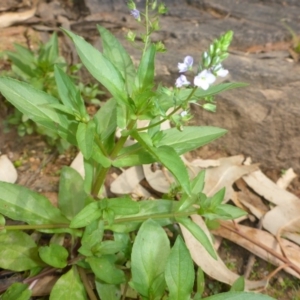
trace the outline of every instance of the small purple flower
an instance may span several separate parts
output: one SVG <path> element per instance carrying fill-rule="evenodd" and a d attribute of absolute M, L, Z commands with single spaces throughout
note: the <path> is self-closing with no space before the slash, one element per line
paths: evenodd
<path fill-rule="evenodd" d="M 215 82 L 216 78 L 212 73 L 210 70 L 207 70 L 205 69 L 194 78 L 194 85 L 200 87 L 204 90 L 207 90 L 211 84 Z"/>
<path fill-rule="evenodd" d="M 224 77 L 226 77 L 228 75 L 229 71 L 223 68 L 221 64 L 218 65 L 213 68 L 213 70 L 217 76 Z"/>
<path fill-rule="evenodd" d="M 193 57 L 189 56 L 186 56 L 184 59 L 183 63 L 178 63 L 178 68 L 180 73 L 186 72 L 186 71 L 191 69 L 193 64 Z"/>
<path fill-rule="evenodd" d="M 130 14 L 136 19 L 139 19 L 140 17 L 140 11 L 136 9 L 132 9 L 134 10 L 131 10 Z"/>
<path fill-rule="evenodd" d="M 185 85 L 189 85 L 190 83 L 187 79 L 185 75 L 179 75 L 181 76 L 177 79 L 175 84 L 177 88 L 179 88 Z"/>

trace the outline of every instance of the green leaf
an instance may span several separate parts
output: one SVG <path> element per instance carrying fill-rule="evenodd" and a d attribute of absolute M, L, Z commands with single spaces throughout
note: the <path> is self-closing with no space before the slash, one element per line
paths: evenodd
<path fill-rule="evenodd" d="M 132 279 L 131 284 L 137 292 L 147 299 L 160 299 L 164 293 L 165 287 L 164 272 L 170 251 L 170 245 L 169 240 L 164 230 L 154 221 L 149 219 L 143 223 L 139 230 L 132 249 L 131 261 Z"/>
<path fill-rule="evenodd" d="M 137 84 L 139 88 L 139 89 L 152 88 L 154 81 L 155 60 L 155 54 L 156 52 L 155 45 L 151 45 L 144 54 L 139 65 L 138 70 L 138 80 Z"/>
<path fill-rule="evenodd" d="M 65 300 L 86 300 L 88 299 L 85 290 L 84 286 L 79 277 L 77 270 L 75 266 L 73 266 L 67 273 L 61 276 L 55 284 L 51 292 L 49 300 L 58 300 L 56 299 Z"/>
<path fill-rule="evenodd" d="M 54 71 L 56 83 L 58 90 L 59 95 L 61 100 L 65 106 L 72 109 L 76 112 L 83 118 L 84 118 L 88 119 L 88 115 L 86 111 L 85 105 L 83 100 L 79 93 L 78 89 L 71 78 L 60 68 L 56 65 L 54 67 Z"/>
<path fill-rule="evenodd" d="M 126 147 L 125 147 L 120 151 L 119 155 L 113 162 L 113 166 L 118 167 L 126 167 L 139 165 L 148 164 L 155 162 L 156 160 L 152 155 L 143 148 L 142 147 L 139 143 L 134 143 L 136 144 Z"/>
<path fill-rule="evenodd" d="M 31 299 L 32 290 L 29 290 L 27 284 L 17 282 L 15 283 L 14 283 L 7 289 L 5 293 L 0 296 L 0 299 L 3 300 L 13 300 L 11 299 L 18 300 L 27 300 Z"/>
<path fill-rule="evenodd" d="M 101 26 L 97 25 L 97 28 L 100 34 L 101 34 L 103 51 L 104 56 L 120 71 L 126 84 L 127 91 L 130 96 L 132 91 L 134 86 L 134 82 L 136 74 L 136 71 L 131 58 L 128 53 L 116 38 L 113 34 L 111 34 L 108 30 Z"/>
<path fill-rule="evenodd" d="M 15 67 L 16 67 L 28 78 L 33 78 L 36 76 L 35 71 L 33 68 L 33 64 L 30 62 L 23 59 L 22 58 L 19 54 L 20 53 L 16 53 L 8 51 L 6 52 L 10 60 L 11 60 Z"/>
<path fill-rule="evenodd" d="M 69 222 L 61 213 L 58 208 L 54 207 L 47 198 L 40 194 L 32 191 L 24 187 L 13 184 L 2 182 L 0 182 L 0 213 L 14 220 L 21 221 L 25 222 L 31 225 L 36 224 L 59 224 L 63 223 L 68 224 Z"/>
<path fill-rule="evenodd" d="M 96 131 L 99 136 L 100 134 L 101 141 L 107 141 L 108 138 L 115 132 L 117 125 L 117 116 L 116 109 L 117 103 L 114 99 L 110 99 L 102 106 L 94 116 L 93 120 L 95 121 L 96 125 Z"/>
<path fill-rule="evenodd" d="M 220 294 L 204 298 L 206 300 L 275 300 L 274 298 L 268 297 L 270 296 L 255 293 L 247 292 L 228 292 L 226 293 L 220 293 Z"/>
<path fill-rule="evenodd" d="M 134 201 L 129 197 L 124 197 L 122 198 L 112 198 L 106 199 L 107 201 L 107 208 L 109 208 L 113 210 L 115 214 L 120 216 L 123 215 L 128 215 L 135 214 L 139 213 L 140 208 L 138 202 Z"/>
<path fill-rule="evenodd" d="M 224 204 L 220 205 L 214 209 L 214 213 L 221 217 L 223 219 L 234 219 L 247 215 L 247 212 L 239 208 L 232 205 L 227 204 Z"/>
<path fill-rule="evenodd" d="M 31 237 L 25 233 L 20 231 L 12 231 L 0 235 L 0 268 L 6 269 L 14 271 L 23 271 L 28 270 L 45 264 L 40 260 L 37 247 L 35 243 Z"/>
<path fill-rule="evenodd" d="M 217 206 L 221 205 L 222 202 L 224 198 L 226 189 L 224 186 L 222 189 L 221 189 L 210 198 L 210 202 L 212 202 L 209 204 L 213 207 L 217 207 Z"/>
<path fill-rule="evenodd" d="M 14 79 L 10 78 L 0 77 L 0 90 L 4 97 L 12 104 L 28 117 L 33 120 L 50 120 L 54 123 L 57 123 L 61 125 L 63 121 L 60 115 L 55 111 L 50 109 L 46 104 L 59 104 L 58 100 L 50 95 L 40 90 L 34 88 L 30 85 L 26 83 L 18 81 Z"/>
<path fill-rule="evenodd" d="M 190 195 L 191 193 L 189 176 L 186 168 L 184 164 L 179 156 L 173 148 L 168 146 L 161 146 L 157 148 L 153 147 L 148 144 L 152 141 L 147 133 L 138 134 L 140 133 L 133 131 L 132 135 L 143 147 L 149 151 L 152 156 L 156 158 L 156 160 L 162 163 L 172 174 L 176 179 L 186 194 Z"/>
<path fill-rule="evenodd" d="M 59 186 L 58 202 L 58 206 L 62 213 L 70 220 L 84 208 L 85 202 L 87 195 L 84 190 L 84 181 L 81 176 L 77 171 L 70 167 L 64 166 L 61 171 Z"/>
<path fill-rule="evenodd" d="M 39 253 L 40 257 L 44 262 L 53 267 L 58 268 L 63 268 L 67 266 L 67 259 L 69 255 L 68 251 L 62 246 L 57 244 L 51 244 L 48 246 L 44 246 L 39 248 Z"/>
<path fill-rule="evenodd" d="M 102 214 L 102 212 L 99 206 L 98 202 L 93 202 L 89 204 L 76 215 L 71 222 L 70 227 L 71 228 L 79 228 L 84 227 L 91 223 L 95 220 L 99 218 Z"/>
<path fill-rule="evenodd" d="M 121 242 L 115 241 L 103 241 L 97 248 L 97 255 L 101 255 L 114 254 L 122 250 L 123 246 Z"/>
<path fill-rule="evenodd" d="M 125 91 L 125 84 L 121 74 L 117 68 L 100 52 L 90 44 L 86 42 L 83 38 L 65 29 L 62 30 L 71 38 L 75 45 L 78 54 L 82 62 L 94 78 L 98 80 L 102 84 L 103 84 L 116 100 L 127 104 L 127 97 Z"/>
<path fill-rule="evenodd" d="M 235 291 L 239 292 L 244 291 L 245 287 L 245 280 L 244 276 L 241 276 L 236 279 L 236 280 L 232 285 L 230 289 L 230 291 Z"/>
<path fill-rule="evenodd" d="M 205 170 L 202 170 L 202 171 L 198 173 L 196 177 L 192 180 L 191 185 L 192 194 L 196 194 L 195 195 L 199 194 L 203 190 L 205 182 Z"/>
<path fill-rule="evenodd" d="M 116 267 L 112 258 L 115 256 L 105 255 L 104 256 L 98 257 L 89 257 L 85 260 L 90 264 L 92 270 L 95 274 L 97 278 L 105 282 L 105 283 L 114 284 L 120 284 L 125 282 L 126 280 L 124 272 Z"/>
<path fill-rule="evenodd" d="M 181 159 L 172 147 L 166 146 L 162 146 L 153 150 L 155 154 L 154 155 L 159 158 L 158 159 L 173 175 L 181 186 L 185 193 L 189 195 L 191 194 L 190 183 L 189 175 L 185 166 Z"/>
<path fill-rule="evenodd" d="M 178 130 L 179 129 L 173 128 L 163 131 L 163 137 L 159 141 L 155 142 L 155 135 L 154 138 L 154 146 L 159 147 L 165 145 L 171 147 L 180 155 L 185 153 L 196 149 L 224 135 L 227 131 L 221 128 L 205 126 L 206 127 L 196 126 L 188 126 L 183 128 L 183 132 Z"/>
<path fill-rule="evenodd" d="M 103 283 L 97 280 L 95 281 L 97 292 L 101 300 L 120 300 L 121 298 L 121 293 L 120 288 L 116 285 L 109 284 Z"/>
<path fill-rule="evenodd" d="M 39 60 L 43 60 L 50 63 L 51 64 L 55 63 L 58 58 L 59 54 L 59 51 L 57 34 L 58 33 L 54 32 L 47 43 L 45 44 L 43 48 L 42 47 L 40 52 L 39 59 Z"/>
<path fill-rule="evenodd" d="M 215 251 L 209 239 L 203 230 L 195 223 L 190 219 L 188 218 L 176 218 L 177 221 L 189 230 L 192 235 L 199 241 L 211 256 L 215 259 L 217 259 L 217 256 Z"/>
<path fill-rule="evenodd" d="M 173 211 L 173 205 L 172 201 L 166 200 L 145 200 L 137 202 L 140 208 L 138 213 L 131 216 L 125 216 L 125 222 L 120 222 L 124 218 L 120 216 L 115 218 L 114 224 L 106 226 L 106 228 L 111 230 L 115 232 L 122 233 L 130 232 L 138 229 L 143 221 L 143 220 L 159 215 L 170 213 Z M 155 221 L 162 226 L 166 226 L 174 222 L 169 218 L 159 218 Z M 135 219 L 139 219 L 139 217 L 144 217 L 137 221 L 133 221 L 130 217 L 132 217 Z"/>
<path fill-rule="evenodd" d="M 190 300 L 190 296 L 192 292 L 194 283 L 195 275 L 193 261 L 191 257 L 190 253 L 181 237 L 178 236 L 169 256 L 166 267 L 165 274 L 165 278 L 169 291 L 169 300 Z"/>
<path fill-rule="evenodd" d="M 92 120 L 87 123 L 79 123 L 78 128 L 76 133 L 76 137 L 79 149 L 80 149 L 85 159 L 90 159 L 93 153 L 94 136 L 95 134 L 96 125 Z"/>
<path fill-rule="evenodd" d="M 197 275 L 196 281 L 197 287 L 197 291 L 196 295 L 197 295 L 201 298 L 202 295 L 204 291 L 205 287 L 205 281 L 204 274 L 203 270 L 199 267 L 198 268 L 197 273 L 196 277 Z"/>

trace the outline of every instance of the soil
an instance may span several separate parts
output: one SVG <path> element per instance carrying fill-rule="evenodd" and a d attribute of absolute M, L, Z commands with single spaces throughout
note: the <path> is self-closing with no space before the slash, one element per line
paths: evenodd
<path fill-rule="evenodd" d="M 77 151 L 73 148 L 60 155 L 55 148 L 49 146 L 43 137 L 35 134 L 22 137 L 18 136 L 15 128 L 10 127 L 8 133 L 6 125 L 3 122 L 11 112 L 11 108 L 5 104 L 4 99 L 0 98 L 0 150 L 1 154 L 7 154 L 17 168 L 18 172 L 18 179 L 17 183 L 46 195 L 55 206 L 57 199 L 58 184 L 61 167 L 70 165 L 71 161 L 75 158 Z M 33 21 L 27 25 L 19 25 L 1 29 L 0 40 L 0 51 L 13 49 L 13 43 L 28 45 L 28 36 L 30 36 L 31 45 L 36 45 L 38 41 L 45 38 L 45 32 L 33 29 L 32 23 L 37 24 Z M 269 286 L 263 292 L 279 300 L 300 300 L 300 281 L 283 272 L 279 272 L 275 277 L 271 279 Z M 251 255 L 248 251 L 224 239 L 219 250 L 220 255 L 228 267 L 240 274 L 244 274 L 247 263 Z M 256 258 L 250 273 L 250 279 L 262 279 L 270 273 L 276 268 L 261 260 Z M 198 151 L 195 151 L 189 154 L 190 158 L 200 157 L 203 158 L 217 158 L 225 156 L 229 154 L 216 148 L 204 147 Z M 207 277 L 205 293 L 205 296 L 228 290 L 228 287 Z M 264 173 L 270 178 L 275 181 L 279 178 L 282 170 L 270 167 L 263 169 Z M 71 10 L 73 14 L 79 16 L 79 6 L 75 2 L 64 0 L 61 4 Z M 299 197 L 300 195 L 300 180 L 296 178 L 288 189 Z M 3 60 L 0 65 L 0 71 L 8 70 L 9 65 Z M 86 10 L 82 10 L 82 14 L 86 14 Z"/>

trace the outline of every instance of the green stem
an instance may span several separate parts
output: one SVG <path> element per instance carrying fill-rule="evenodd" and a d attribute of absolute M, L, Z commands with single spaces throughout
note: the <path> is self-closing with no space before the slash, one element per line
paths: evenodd
<path fill-rule="evenodd" d="M 136 129 L 138 130 L 136 131 L 141 131 L 149 129 L 159 125 L 164 122 L 171 116 L 178 111 L 181 107 L 182 106 L 179 106 L 173 110 L 168 116 L 167 114 L 167 117 L 149 126 L 144 127 Z M 197 87 L 194 87 L 193 89 L 185 101 L 186 102 L 188 102 L 191 98 L 197 89 Z"/>
<path fill-rule="evenodd" d="M 97 196 L 106 178 L 106 176 L 110 168 L 101 168 L 96 180 L 93 186 L 92 190 L 92 194 Z M 112 160 L 116 158 L 119 152 L 123 147 L 128 137 L 129 136 L 121 136 L 114 148 L 110 156 L 110 157 Z M 132 130 L 136 123 L 136 120 L 132 120 L 127 127 L 128 131 Z"/>
<path fill-rule="evenodd" d="M 104 156 L 105 155 L 107 158 L 108 156 L 108 155 L 104 146 L 98 135 L 95 135 L 95 140 L 98 146 L 102 152 Z"/>
<path fill-rule="evenodd" d="M 150 34 L 149 29 L 149 21 L 148 10 L 149 2 L 150 1 L 146 0 L 145 16 L 146 22 L 145 27 L 146 25 L 146 36 L 145 43 L 143 51 L 143 56 L 146 51 L 148 47 Z"/>
<path fill-rule="evenodd" d="M 162 219 L 171 218 L 186 217 L 197 213 L 194 209 L 193 211 L 183 212 L 176 212 L 157 214 L 152 214 L 140 216 L 127 217 L 123 218 L 115 219 L 113 224 L 117 224 L 129 222 L 142 221 L 149 219 L 149 218 L 154 219 Z M 42 224 L 38 225 L 9 225 L 0 227 L 0 231 L 3 230 L 25 230 L 46 229 L 54 229 L 69 228 L 69 224 Z M 108 225 L 108 221 L 105 221 L 103 224 Z"/>

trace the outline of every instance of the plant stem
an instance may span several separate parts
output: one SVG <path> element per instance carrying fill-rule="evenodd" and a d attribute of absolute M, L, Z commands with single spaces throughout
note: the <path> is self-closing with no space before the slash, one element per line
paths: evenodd
<path fill-rule="evenodd" d="M 149 219 L 149 218 L 154 219 L 179 218 L 177 217 L 187 217 L 191 215 L 196 213 L 195 209 L 194 211 L 178 212 L 174 212 L 158 214 L 152 214 L 140 216 L 135 216 L 116 219 L 115 219 L 113 224 L 117 224 L 129 222 L 142 221 Z M 42 224 L 38 225 L 9 225 L 0 227 L 0 231 L 3 230 L 28 230 L 49 229 L 54 229 L 69 228 L 69 224 Z M 108 221 L 105 221 L 104 224 L 108 226 Z"/>
<path fill-rule="evenodd" d="M 82 281 L 83 284 L 90 299 L 91 300 L 98 300 L 98 299 L 93 290 L 91 286 L 87 276 L 85 272 L 85 270 L 78 266 L 77 265 L 78 272 Z"/>
<path fill-rule="evenodd" d="M 136 131 L 141 131 L 149 129 L 154 127 L 164 122 L 171 116 L 178 111 L 181 107 L 181 106 L 176 107 L 178 108 L 174 108 L 174 110 L 165 118 L 149 126 L 144 127 L 136 129 L 138 130 Z M 197 87 L 194 87 L 193 89 L 185 101 L 188 102 L 191 98 L 197 89 Z"/>
<path fill-rule="evenodd" d="M 146 0 L 145 16 L 146 24 L 145 22 L 146 30 L 146 36 L 145 43 L 143 51 L 143 56 L 146 51 L 148 47 L 150 34 L 149 29 L 149 23 L 148 10 L 149 2 L 150 1 Z"/>
<path fill-rule="evenodd" d="M 97 178 L 94 184 L 93 183 L 92 194 L 97 196 L 101 188 L 105 181 L 106 177 L 107 174 L 110 168 L 101 168 L 101 169 Z M 121 137 L 116 144 L 111 154 L 110 153 L 110 157 L 112 160 L 117 157 L 117 156 L 119 152 L 123 147 L 128 137 L 129 136 L 121 136 Z M 128 125 L 127 128 L 129 130 L 133 129 L 136 123 L 136 120 L 131 120 Z"/>

